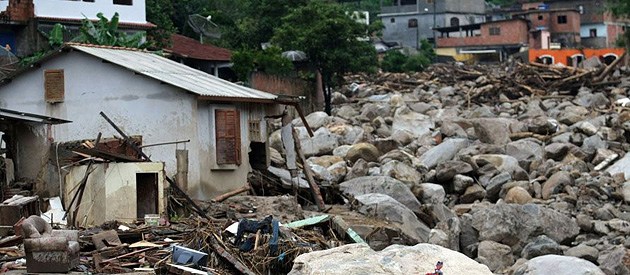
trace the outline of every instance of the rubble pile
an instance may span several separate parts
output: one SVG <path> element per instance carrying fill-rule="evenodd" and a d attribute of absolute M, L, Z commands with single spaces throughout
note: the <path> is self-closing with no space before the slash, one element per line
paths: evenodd
<path fill-rule="evenodd" d="M 346 209 L 335 214 L 356 217 L 350 224 L 372 248 L 379 250 L 393 244 L 410 245 L 427 242 L 457 251 L 487 266 L 496 274 L 533 274 L 531 270 L 546 270 L 555 261 L 575 262 L 571 274 L 628 274 L 630 258 L 630 182 L 630 153 L 630 108 L 626 107 L 629 100 L 630 75 L 627 68 L 597 64 L 578 68 L 516 63 L 508 66 L 489 66 L 436 65 L 421 73 L 407 74 L 352 75 L 346 78 L 348 85 L 333 93 L 333 116 L 318 111 L 305 117 L 315 136 L 311 137 L 299 118 L 293 121 L 308 166 L 319 186 L 328 186 L 341 196 L 324 193 L 324 200 L 329 204 L 344 204 Z M 270 136 L 272 167 L 268 171 L 278 176 L 285 185 L 308 180 L 289 177 L 284 162 L 285 151 L 279 129 Z M 305 264 L 309 268 L 294 270 L 294 274 L 317 274 L 316 264 Z M 369 219 L 384 222 L 383 228 L 364 221 Z M 545 255 L 558 255 L 550 261 Z M 308 198 L 308 191 L 299 194 Z"/>

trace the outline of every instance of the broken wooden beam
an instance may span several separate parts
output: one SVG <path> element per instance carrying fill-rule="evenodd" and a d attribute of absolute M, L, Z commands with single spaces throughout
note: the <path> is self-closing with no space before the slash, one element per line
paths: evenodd
<path fill-rule="evenodd" d="M 218 196 L 211 200 L 214 202 L 221 202 L 231 197 L 250 190 L 251 189 L 250 186 L 247 186 L 240 188 L 226 193 Z"/>

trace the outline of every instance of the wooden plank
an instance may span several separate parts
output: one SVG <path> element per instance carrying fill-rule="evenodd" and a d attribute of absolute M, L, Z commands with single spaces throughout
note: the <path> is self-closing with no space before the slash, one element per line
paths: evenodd
<path fill-rule="evenodd" d="M 312 195 L 317 206 L 319 211 L 325 211 L 325 204 L 319 188 L 313 177 L 312 172 L 309 166 L 306 162 L 306 159 L 302 150 L 301 149 L 301 145 L 297 135 L 297 131 L 293 128 L 292 130 L 295 143 L 296 151 L 303 165 L 303 169 L 308 181 Z"/>

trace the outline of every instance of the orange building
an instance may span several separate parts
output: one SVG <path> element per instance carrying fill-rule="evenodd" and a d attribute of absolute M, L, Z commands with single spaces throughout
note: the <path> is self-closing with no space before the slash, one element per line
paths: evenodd
<path fill-rule="evenodd" d="M 625 51 L 623 48 L 605 48 L 603 49 L 529 49 L 529 62 L 537 62 L 545 64 L 562 64 L 568 66 L 573 66 L 577 65 L 584 60 L 595 56 L 599 58 L 603 63 L 608 64 L 621 57 Z"/>

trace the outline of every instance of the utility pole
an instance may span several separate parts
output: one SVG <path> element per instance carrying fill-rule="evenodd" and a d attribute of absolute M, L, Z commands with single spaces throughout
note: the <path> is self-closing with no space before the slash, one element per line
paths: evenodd
<path fill-rule="evenodd" d="M 432 28 L 433 34 L 434 46 L 434 50 L 436 50 L 438 45 L 437 44 L 436 30 L 435 30 L 437 27 L 436 23 L 437 23 L 436 17 L 437 13 L 437 3 L 436 5 L 437 0 L 433 0 L 433 30 Z M 434 58 L 434 63 L 438 62 L 437 61 L 437 53 Z"/>

